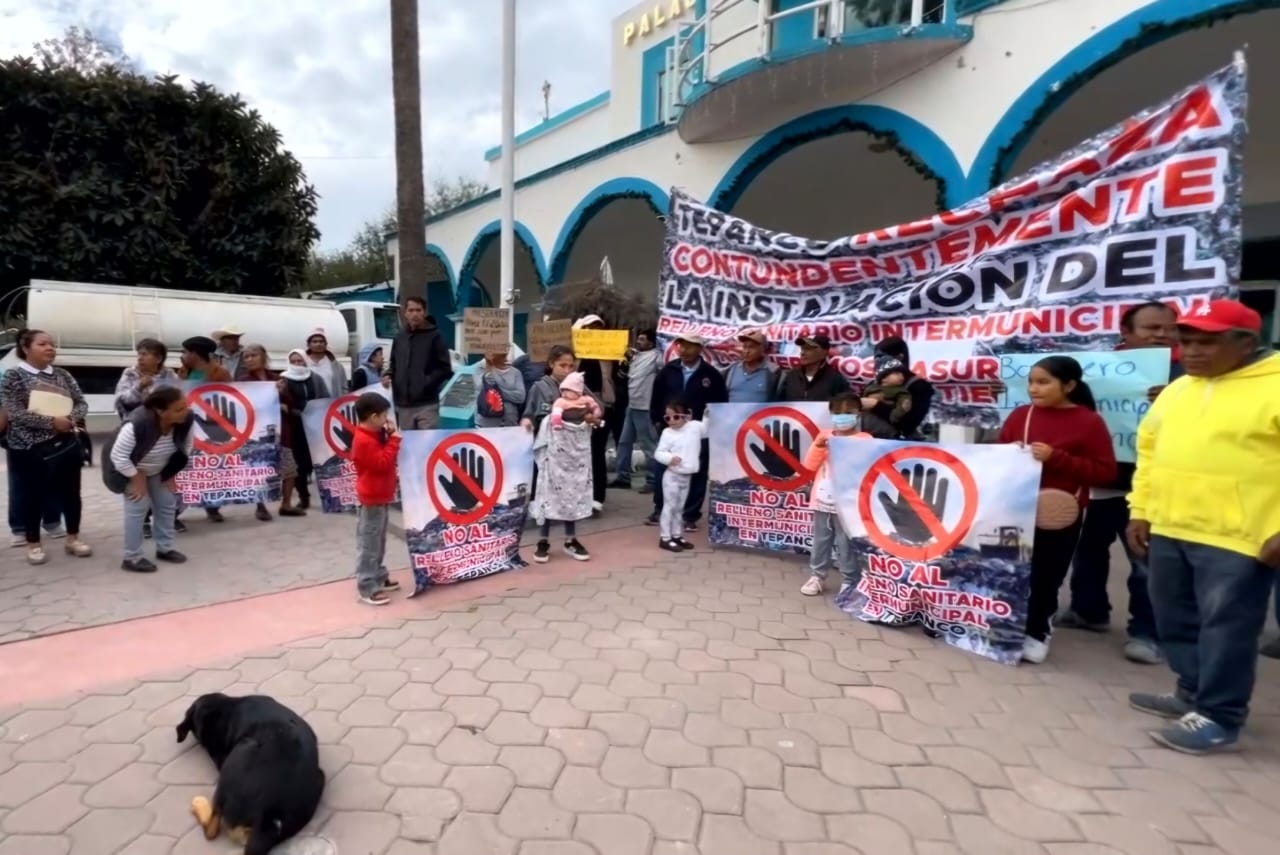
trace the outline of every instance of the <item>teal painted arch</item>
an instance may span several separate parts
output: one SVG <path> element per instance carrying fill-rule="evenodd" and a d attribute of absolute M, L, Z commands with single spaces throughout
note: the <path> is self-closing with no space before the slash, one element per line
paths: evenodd
<path fill-rule="evenodd" d="M 492 220 L 479 230 L 464 255 L 454 286 L 455 301 L 459 310 L 468 306 L 470 292 L 469 285 L 473 284 L 475 273 L 482 255 L 492 242 L 499 239 L 501 230 L 501 220 Z M 524 246 L 530 254 L 537 278 L 540 291 L 545 291 L 547 284 L 547 266 L 540 246 L 530 230 L 518 220 L 514 223 L 514 232 L 516 241 Z"/>
<path fill-rule="evenodd" d="M 432 243 L 427 243 L 425 248 L 427 254 L 431 256 L 440 263 L 446 275 L 451 291 L 456 294 L 457 290 L 457 278 L 451 262 L 445 250 L 441 247 Z"/>
<path fill-rule="evenodd" d="M 708 197 L 708 204 L 722 211 L 730 211 L 753 181 L 782 155 L 808 142 L 845 133 L 864 132 L 889 143 L 908 164 L 937 185 L 937 204 L 940 210 L 952 207 L 962 200 L 956 197 L 956 190 L 964 192 L 965 174 L 951 148 L 937 133 L 921 122 L 897 110 L 877 105 L 848 104 L 816 111 L 794 119 L 763 136 L 748 148 L 731 166 Z"/>
<path fill-rule="evenodd" d="M 657 216 L 665 216 L 669 209 L 669 194 L 651 180 L 635 177 L 620 177 L 603 182 L 587 194 L 569 214 L 561 228 L 550 257 L 547 284 L 561 284 L 565 276 L 572 251 L 582 231 L 592 218 L 612 202 L 622 199 L 643 199 Z"/>
<path fill-rule="evenodd" d="M 1079 44 L 1030 84 L 992 128 L 968 172 L 962 202 L 982 195 L 1010 178 L 1014 163 L 1046 119 L 1098 74 L 1147 48 L 1180 34 L 1243 14 L 1280 8 L 1280 0 L 1155 0 L 1115 22 Z M 1231 57 L 1223 56 L 1223 66 Z"/>

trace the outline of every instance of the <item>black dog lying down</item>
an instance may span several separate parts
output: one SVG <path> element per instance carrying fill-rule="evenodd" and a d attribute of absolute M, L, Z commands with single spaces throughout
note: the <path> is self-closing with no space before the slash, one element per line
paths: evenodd
<path fill-rule="evenodd" d="M 302 718 L 270 697 L 257 695 L 236 698 L 216 693 L 202 695 L 193 702 L 175 731 L 179 744 L 193 733 L 220 771 L 212 803 L 204 797 L 193 798 L 192 810 L 209 840 L 216 838 L 221 827 L 226 827 L 229 837 L 249 855 L 267 855 L 274 846 L 298 833 L 314 817 L 326 780 L 319 764 L 317 739 L 313 730 Z"/>

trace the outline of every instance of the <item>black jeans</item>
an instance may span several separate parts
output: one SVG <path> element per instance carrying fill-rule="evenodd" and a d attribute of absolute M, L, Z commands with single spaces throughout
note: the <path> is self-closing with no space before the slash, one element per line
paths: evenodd
<path fill-rule="evenodd" d="M 590 431 L 590 454 L 592 477 L 592 489 L 594 502 L 604 503 L 606 497 L 608 476 L 607 468 L 606 453 L 611 431 L 606 426 L 602 425 Z"/>
<path fill-rule="evenodd" d="M 686 523 L 695 523 L 702 518 L 702 507 L 706 497 L 708 481 L 710 448 L 709 441 L 704 439 L 701 444 L 699 471 L 692 476 L 688 495 L 684 507 L 683 518 Z M 663 491 L 661 487 L 662 479 L 666 467 L 658 463 L 655 458 L 651 467 L 654 474 L 654 483 L 658 485 L 653 494 L 654 500 L 654 517 L 659 517 L 663 508 Z"/>
<path fill-rule="evenodd" d="M 1245 722 L 1256 676 L 1257 644 L 1270 610 L 1277 571 L 1263 565 L 1253 557 L 1205 545 L 1153 535 L 1149 549 L 1150 592 L 1162 646 L 1177 677 L 1177 693 L 1203 715 L 1229 730 L 1238 730 Z"/>
<path fill-rule="evenodd" d="M 1148 588 L 1148 570 L 1146 562 L 1131 551 L 1124 533 L 1129 521 L 1129 510 L 1126 497 L 1121 497 L 1091 500 L 1087 508 L 1075 553 L 1070 582 L 1071 610 L 1087 622 L 1105 624 L 1110 620 L 1111 605 L 1107 590 L 1111 547 L 1116 538 L 1120 540 L 1130 564 L 1130 572 L 1128 577 L 1129 609 L 1128 637 L 1157 641 L 1158 636 Z"/>
<path fill-rule="evenodd" d="M 23 506 L 23 497 L 18 485 L 14 468 L 10 465 L 7 473 L 9 502 L 8 513 L 8 524 L 12 534 L 25 536 L 26 524 L 25 510 Z M 43 526 L 46 531 L 54 530 L 61 524 L 61 512 L 55 501 L 51 499 L 49 505 L 43 509 Z"/>
<path fill-rule="evenodd" d="M 552 524 L 558 521 L 547 519 L 539 527 L 539 538 L 542 540 L 549 540 L 552 526 Z M 566 540 L 576 538 L 576 521 L 569 520 L 563 521 L 564 533 Z"/>
<path fill-rule="evenodd" d="M 23 513 L 23 525 L 28 544 L 35 545 L 41 543 L 41 526 L 45 509 L 52 504 L 60 508 L 64 517 L 66 531 L 69 536 L 78 536 L 83 508 L 80 495 L 82 459 L 77 451 L 61 454 L 55 461 L 47 461 L 39 449 L 8 450 L 8 466 L 14 472 L 20 505 Z"/>
<path fill-rule="evenodd" d="M 1071 558 L 1080 534 L 1081 522 L 1078 517 L 1076 522 L 1068 528 L 1059 530 L 1036 529 L 1034 536 L 1026 627 L 1027 636 L 1040 641 L 1045 641 L 1050 632 L 1051 619 L 1058 609 L 1058 594 L 1070 568 Z"/>

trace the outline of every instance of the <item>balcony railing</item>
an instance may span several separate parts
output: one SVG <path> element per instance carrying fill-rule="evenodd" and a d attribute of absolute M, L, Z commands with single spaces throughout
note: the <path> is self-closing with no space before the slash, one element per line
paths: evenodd
<path fill-rule="evenodd" d="M 667 58 L 666 118 L 670 122 L 677 121 L 683 108 L 702 90 L 715 83 L 723 72 L 745 61 L 758 60 L 767 62 L 878 29 L 896 29 L 904 35 L 925 24 L 940 24 L 947 20 L 948 5 L 954 0 L 812 0 L 773 12 L 776 5 L 768 0 L 710 0 L 704 16 L 680 28 Z"/>

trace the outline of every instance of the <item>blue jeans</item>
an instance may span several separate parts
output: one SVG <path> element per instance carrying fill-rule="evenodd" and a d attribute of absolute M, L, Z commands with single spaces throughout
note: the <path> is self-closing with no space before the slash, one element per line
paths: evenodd
<path fill-rule="evenodd" d="M 651 488 L 655 486 L 654 474 L 652 467 L 652 456 L 656 446 L 656 433 L 650 419 L 649 410 L 629 409 L 626 414 L 621 433 L 617 446 L 617 460 L 616 475 L 619 480 L 629 481 L 632 474 L 632 457 L 634 448 L 638 446 L 645 456 L 646 484 Z"/>
<path fill-rule="evenodd" d="M 7 481 L 9 502 L 8 509 L 8 522 L 11 533 L 16 536 L 25 534 L 23 499 L 23 492 L 17 487 L 14 468 L 9 465 L 7 473 Z M 51 532 L 57 529 L 61 523 L 61 511 L 55 498 L 49 497 L 44 510 L 42 525 L 46 532 Z"/>
<path fill-rule="evenodd" d="M 810 556 L 810 575 L 825 579 L 833 562 L 837 566 L 844 584 L 858 584 L 860 574 L 856 568 L 854 552 L 836 514 L 829 512 L 814 510 L 813 515 L 813 538 Z"/>
<path fill-rule="evenodd" d="M 1130 638 L 1158 641 L 1158 635 L 1148 589 L 1148 564 L 1130 550 L 1124 533 L 1130 519 L 1127 499 L 1122 497 L 1092 500 L 1087 507 L 1079 539 L 1075 551 L 1070 584 L 1070 609 L 1088 623 L 1106 624 L 1110 619 L 1111 607 L 1107 591 L 1111 546 L 1118 537 L 1131 564 L 1127 583 L 1129 598 L 1129 619 L 1127 631 Z"/>
<path fill-rule="evenodd" d="M 124 560 L 131 561 L 143 558 L 144 525 L 149 516 L 152 518 L 155 543 L 157 554 L 174 550 L 175 524 L 179 501 L 178 495 L 164 486 L 159 474 L 148 476 L 146 481 L 147 495 L 137 502 L 124 495 Z"/>
<path fill-rule="evenodd" d="M 1270 611 L 1277 572 L 1249 556 L 1200 544 L 1152 536 L 1149 553 L 1149 587 L 1162 646 L 1177 680 L 1177 694 L 1195 706 L 1195 710 L 1228 730 L 1237 730 L 1244 724 L 1255 681 L 1258 640 Z"/>

